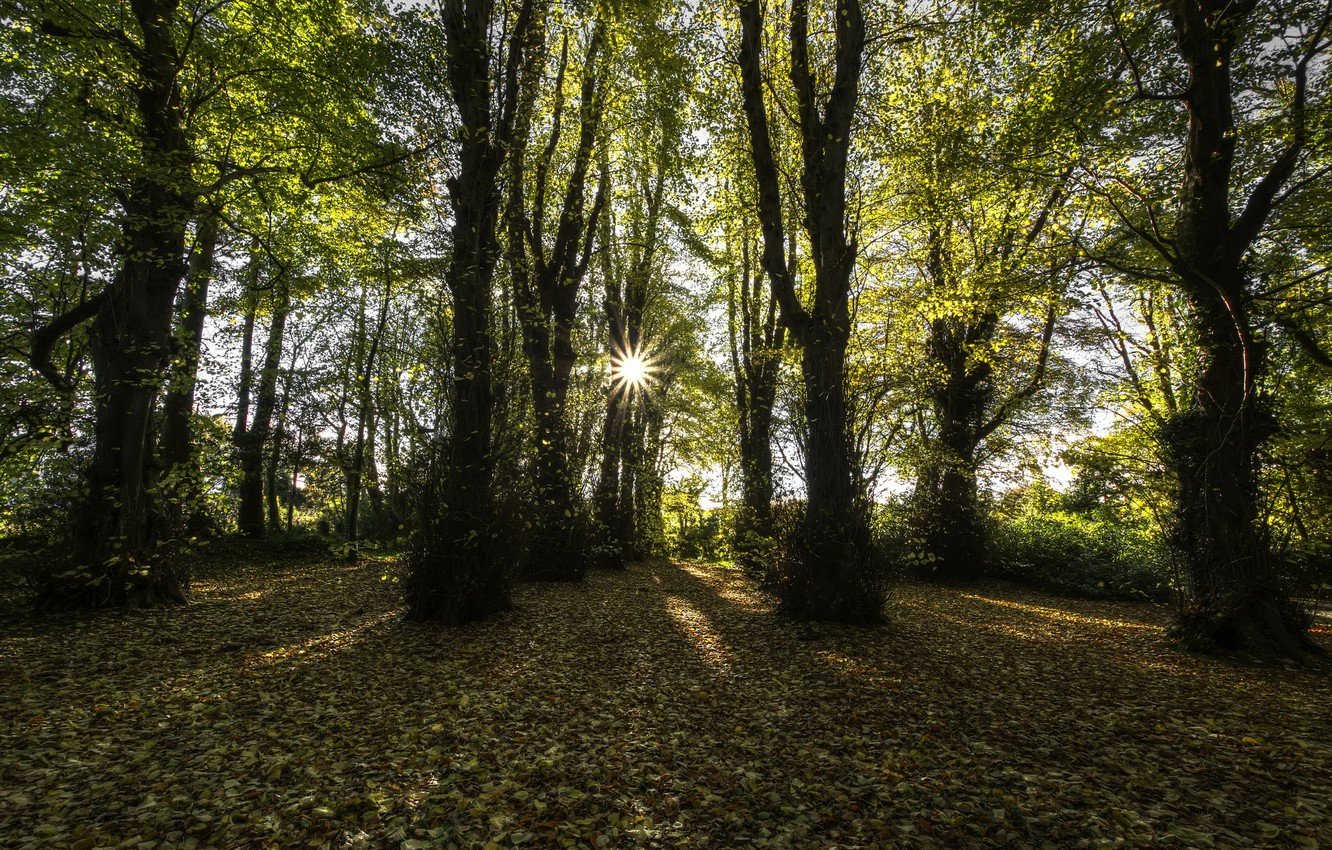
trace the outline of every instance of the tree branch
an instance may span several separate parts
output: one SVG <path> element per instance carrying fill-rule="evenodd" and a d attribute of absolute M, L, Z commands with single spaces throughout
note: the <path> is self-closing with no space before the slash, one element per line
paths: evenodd
<path fill-rule="evenodd" d="M 83 323 L 95 317 L 100 308 L 108 299 L 108 289 L 103 291 L 74 307 L 33 332 L 29 362 L 32 367 L 60 392 L 72 392 L 74 388 L 51 362 L 52 351 L 59 340 Z"/>
<path fill-rule="evenodd" d="M 1292 136 L 1289 143 L 1277 156 L 1249 196 L 1244 209 L 1232 228 L 1232 252 L 1235 262 L 1239 261 L 1257 238 L 1275 206 L 1278 194 L 1292 175 L 1308 139 L 1306 111 L 1307 72 L 1309 64 L 1329 46 L 1323 39 L 1332 23 L 1332 0 L 1328 1 L 1306 49 L 1294 68 L 1294 90 L 1289 110 L 1292 129 Z"/>
<path fill-rule="evenodd" d="M 977 442 L 986 438 L 1005 422 L 1022 402 L 1033 396 L 1041 388 L 1046 374 L 1052 339 L 1057 317 L 1056 304 L 1052 301 L 1048 308 L 1041 339 L 1041 346 L 1035 370 L 1029 382 L 1015 393 L 1000 407 L 989 421 L 978 428 L 976 432 Z"/>
<path fill-rule="evenodd" d="M 1296 324 L 1293 319 L 1278 315 L 1273 317 L 1273 321 L 1296 342 L 1299 347 L 1315 364 L 1324 369 L 1332 371 L 1332 356 L 1327 353 L 1312 334 Z"/>

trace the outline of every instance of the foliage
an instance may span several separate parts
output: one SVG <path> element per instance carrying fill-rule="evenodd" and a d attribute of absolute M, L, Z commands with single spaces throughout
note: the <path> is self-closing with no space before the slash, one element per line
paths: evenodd
<path fill-rule="evenodd" d="M 1090 519 L 1073 513 L 1059 511 L 1045 514 L 1027 514 L 1008 521 L 997 521 L 991 531 L 990 574 L 1033 587 L 1065 594 L 1095 598 L 1168 600 L 1175 591 L 1173 563 L 1160 536 L 1149 529 L 1136 528 L 1111 521 Z"/>

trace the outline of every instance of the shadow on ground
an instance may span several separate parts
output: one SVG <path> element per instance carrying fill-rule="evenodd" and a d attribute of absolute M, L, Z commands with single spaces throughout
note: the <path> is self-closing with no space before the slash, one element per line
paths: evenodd
<path fill-rule="evenodd" d="M 771 601 L 732 569 L 651 562 L 570 585 L 522 585 L 512 613 L 455 631 L 404 623 L 395 569 L 385 563 L 307 564 L 281 562 L 216 575 L 198 585 L 195 604 L 178 609 L 10 620 L 0 628 L 0 831 L 5 848 L 149 848 L 706 847 L 1312 847 L 1331 842 L 1332 689 L 1325 674 L 1280 667 L 1259 668 L 1181 654 L 1163 641 L 1163 611 L 1148 605 L 1073 601 L 1020 591 L 965 591 L 910 585 L 897 589 L 888 626 L 870 629 L 777 620 Z"/>

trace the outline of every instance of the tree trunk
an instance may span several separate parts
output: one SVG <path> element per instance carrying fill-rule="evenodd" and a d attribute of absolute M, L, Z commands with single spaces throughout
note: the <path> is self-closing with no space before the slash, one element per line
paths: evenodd
<path fill-rule="evenodd" d="M 925 551 L 932 558 L 921 570 L 923 577 L 950 583 L 964 583 L 977 579 L 984 564 L 986 544 L 978 497 L 974 430 L 966 419 L 952 418 L 945 414 L 936 418 L 940 432 L 927 448 L 930 455 L 918 479 L 915 497 L 916 523 Z"/>
<path fill-rule="evenodd" d="M 881 619 L 886 590 L 869 560 L 869 528 L 857 494 L 849 415 L 845 395 L 845 354 L 850 334 L 849 294 L 857 247 L 846 231 L 848 156 L 865 46 L 864 18 L 859 0 L 838 0 L 832 12 L 836 36 L 827 97 L 820 97 L 809 58 L 809 0 L 792 0 L 789 37 L 791 54 L 790 76 L 798 107 L 802 165 L 800 183 L 814 274 L 814 294 L 808 310 L 796 293 L 794 267 L 788 262 L 781 194 L 782 176 L 775 157 L 764 94 L 765 75 L 762 63 L 763 13 L 759 0 L 742 0 L 740 64 L 743 100 L 758 191 L 758 209 L 763 238 L 762 263 L 784 322 L 800 346 L 806 424 L 805 467 L 807 506 L 796 555 L 787 566 L 778 587 L 781 611 L 795 618 L 869 623 Z"/>
<path fill-rule="evenodd" d="M 1255 28 L 1255 6 L 1206 0 L 1198 4 L 1177 0 L 1169 5 L 1179 50 L 1188 67 L 1189 83 L 1182 98 L 1189 112 L 1189 125 L 1172 264 L 1189 305 L 1189 319 L 1197 341 L 1197 375 L 1188 405 L 1165 425 L 1163 437 L 1179 486 L 1177 507 L 1178 537 L 1189 578 L 1188 596 L 1177 631 L 1189 645 L 1244 650 L 1267 656 L 1300 657 L 1314 645 L 1276 572 L 1259 516 L 1258 475 L 1260 446 L 1276 431 L 1274 416 L 1261 405 L 1256 388 L 1265 366 L 1265 348 L 1254 340 L 1249 310 L 1252 286 L 1244 270 L 1244 257 L 1263 228 L 1278 192 L 1288 182 L 1304 143 L 1304 75 L 1311 53 L 1297 66 L 1291 113 L 1293 136 L 1249 194 L 1239 217 L 1231 211 L 1232 173 L 1237 142 L 1231 74 L 1234 47 Z"/>
<path fill-rule="evenodd" d="M 598 559 L 598 565 L 620 570 L 625 566 L 624 541 L 621 534 L 620 509 L 619 504 L 620 480 L 625 432 L 625 413 L 623 401 L 618 393 L 612 392 L 607 395 L 605 415 L 600 444 L 601 457 L 600 468 L 595 498 L 595 506 L 598 530 L 608 537 L 603 547 L 604 555 Z"/>
<path fill-rule="evenodd" d="M 180 319 L 176 336 L 171 374 L 163 403 L 162 432 L 159 442 L 159 452 L 163 475 L 164 492 L 173 504 L 171 512 L 180 524 L 178 531 L 187 534 L 199 534 L 206 526 L 207 520 L 202 506 L 203 482 L 193 447 L 191 421 L 194 414 L 197 377 L 204 327 L 207 315 L 208 292 L 213 272 L 215 251 L 220 229 L 220 218 L 210 209 L 198 219 L 195 246 L 190 258 L 189 276 L 180 305 Z"/>
<path fill-rule="evenodd" d="M 123 197 L 122 251 L 123 263 L 101 302 L 90 332 L 90 350 L 94 373 L 94 453 L 86 472 L 87 496 L 76 518 L 73 578 L 52 578 L 42 590 L 39 603 L 49 607 L 80 607 L 184 602 L 184 578 L 154 560 L 162 529 L 161 502 L 152 494 L 155 405 L 170 358 L 173 305 L 183 275 L 186 232 L 195 204 L 190 171 L 193 152 L 188 140 L 177 77 L 181 64 L 175 41 L 176 0 L 145 0 L 134 4 L 134 18 L 142 38 L 133 55 L 135 79 L 133 83 L 142 169 Z"/>
<path fill-rule="evenodd" d="M 392 280 L 386 270 L 384 292 L 373 333 L 369 337 L 369 346 L 357 377 L 357 397 L 358 405 L 357 426 L 352 458 L 347 474 L 347 515 L 346 519 L 348 540 L 355 544 L 359 538 L 359 511 L 362 482 L 366 467 L 367 431 L 371 432 L 370 441 L 373 441 L 372 430 L 375 419 L 373 388 L 374 371 L 377 366 L 378 355 L 386 326 L 391 298 Z M 370 463 L 374 462 L 371 448 Z"/>
<path fill-rule="evenodd" d="M 442 6 L 449 86 L 460 120 L 457 175 L 447 182 L 453 215 L 452 250 L 445 282 L 454 302 L 451 347 L 453 361 L 447 450 L 431 472 L 422 507 L 421 532 L 410 558 L 406 586 L 409 619 L 463 624 L 511 607 L 511 579 L 503 529 L 496 527 L 493 511 L 493 475 L 496 462 L 492 452 L 494 403 L 491 369 L 492 283 L 499 250 L 496 229 L 501 200 L 500 176 L 512 138 L 521 69 L 533 20 L 533 0 L 525 0 L 506 36 L 502 86 L 492 80 L 491 34 L 493 5 L 483 0 L 454 0 Z M 493 104 L 495 87 L 501 89 L 498 108 Z"/>
<path fill-rule="evenodd" d="M 262 537 L 265 530 L 264 497 L 264 449 L 270 437 L 272 415 L 277 403 L 277 386 L 285 325 L 289 308 L 289 290 L 284 283 L 274 289 L 278 301 L 274 304 L 262 370 L 260 374 L 254 417 L 238 446 L 238 457 L 242 477 L 239 496 L 238 529 L 243 536 Z"/>
<path fill-rule="evenodd" d="M 535 414 L 533 541 L 523 569 L 527 577 L 544 580 L 578 580 L 586 570 L 588 555 L 571 453 L 572 441 L 567 413 L 567 398 L 576 355 L 572 342 L 578 307 L 578 293 L 589 262 L 597 221 L 604 202 L 604 180 L 589 213 L 586 209 L 586 185 L 600 123 L 604 96 L 603 51 L 606 25 L 599 19 L 592 33 L 584 60 L 578 116 L 578 140 L 560 205 L 550 205 L 555 216 L 549 223 L 546 199 L 547 184 L 565 116 L 563 86 L 570 45 L 566 34 L 554 83 L 553 128 L 548 143 L 535 159 L 534 194 L 530 210 L 524 193 L 526 140 L 519 137 L 513 153 L 508 220 L 512 271 Z M 518 134 L 527 135 L 526 120 Z"/>
<path fill-rule="evenodd" d="M 785 329 L 776 322 L 776 300 L 769 298 L 765 306 L 761 293 L 761 273 L 752 268 L 749 238 L 742 240 L 738 291 L 733 280 L 728 299 L 731 353 L 738 418 L 742 505 L 736 528 L 735 548 L 742 566 L 765 583 L 775 578 L 775 535 L 772 504 L 774 492 L 773 477 L 772 423 Z"/>
<path fill-rule="evenodd" d="M 253 361 L 254 335 L 259 301 L 258 288 L 260 265 L 257 255 L 251 254 L 247 276 L 247 287 L 242 297 L 243 311 L 239 375 L 238 379 L 236 419 L 233 428 L 233 443 L 238 445 L 249 428 L 249 419 L 254 384 Z"/>
<path fill-rule="evenodd" d="M 264 487 L 267 510 L 267 527 L 269 531 L 282 532 L 283 524 L 278 494 L 279 469 L 282 457 L 282 448 L 285 435 L 285 416 L 283 412 L 279 417 L 270 445 L 265 468 L 265 483 Z"/>
<path fill-rule="evenodd" d="M 634 534 L 634 548 L 638 559 L 665 554 L 665 530 L 662 509 L 664 490 L 664 475 L 660 464 L 663 447 L 663 431 L 666 413 L 657 396 L 644 396 L 641 404 L 641 424 L 637 435 L 639 442 L 634 451 L 635 461 L 633 498 Z"/>

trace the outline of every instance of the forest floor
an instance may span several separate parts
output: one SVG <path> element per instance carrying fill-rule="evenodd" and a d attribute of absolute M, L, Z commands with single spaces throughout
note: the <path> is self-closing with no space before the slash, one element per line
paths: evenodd
<path fill-rule="evenodd" d="M 1165 609 L 1145 604 L 1074 601 L 1017 589 L 956 590 L 910 584 L 897 588 L 885 627 L 802 626 L 774 618 L 771 601 L 732 569 L 646 562 L 621 573 L 592 573 L 583 585 L 519 585 L 514 612 L 456 631 L 404 623 L 399 585 L 387 563 L 283 562 L 237 564 L 196 582 L 194 604 L 176 609 L 39 617 L 9 609 L 0 618 L 0 845 L 4 848 L 310 848 L 708 847 L 1332 847 L 1332 680 L 1327 671 L 1185 655 L 1164 641 Z"/>

